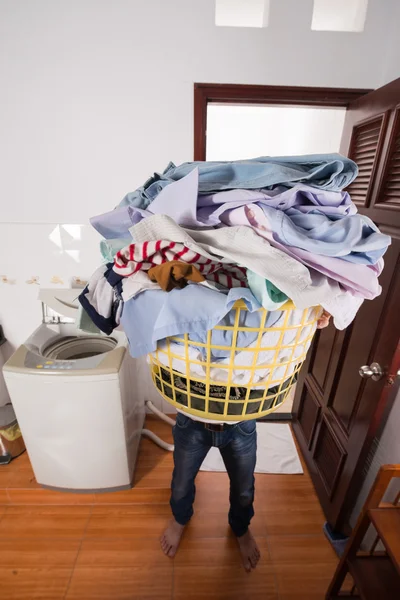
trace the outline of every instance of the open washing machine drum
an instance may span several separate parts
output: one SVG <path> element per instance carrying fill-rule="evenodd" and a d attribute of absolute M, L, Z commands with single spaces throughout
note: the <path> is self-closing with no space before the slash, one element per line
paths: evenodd
<path fill-rule="evenodd" d="M 115 348 L 117 344 L 117 340 L 113 338 L 105 338 L 89 336 L 66 336 L 64 337 L 55 339 L 42 349 L 42 353 L 43 357 L 55 360 L 76 360 L 88 358 L 109 352 Z"/>
<path fill-rule="evenodd" d="M 101 356 L 114 350 L 118 345 L 118 335 L 111 337 L 100 335 L 76 335 L 73 324 L 76 319 L 78 309 L 77 290 L 72 289 L 54 290 L 41 289 L 39 295 L 43 308 L 44 324 L 50 324 L 41 340 L 35 341 L 40 347 L 40 355 L 44 358 L 56 361 L 68 361 L 72 362 Z M 55 322 L 66 323 L 71 329 L 52 333 L 51 324 Z"/>

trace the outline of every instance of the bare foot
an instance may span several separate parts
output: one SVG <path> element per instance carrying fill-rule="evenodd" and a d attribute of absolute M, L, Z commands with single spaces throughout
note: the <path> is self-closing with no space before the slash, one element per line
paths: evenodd
<path fill-rule="evenodd" d="M 249 530 L 242 536 L 237 538 L 238 543 L 240 552 L 242 559 L 243 565 L 246 571 L 249 572 L 256 567 L 261 555 L 259 549 L 255 540 L 253 536 Z"/>
<path fill-rule="evenodd" d="M 163 551 L 168 557 L 173 558 L 177 552 L 180 542 L 185 526 L 179 524 L 172 518 L 170 522 L 160 539 L 161 546 Z"/>

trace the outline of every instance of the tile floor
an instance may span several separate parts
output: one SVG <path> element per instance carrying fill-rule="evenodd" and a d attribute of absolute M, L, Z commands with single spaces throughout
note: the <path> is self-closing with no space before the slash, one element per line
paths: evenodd
<path fill-rule="evenodd" d="M 322 600 L 338 560 L 322 533 L 324 518 L 309 475 L 256 475 L 256 513 L 252 529 L 263 552 L 258 570 L 246 575 L 240 564 L 235 540 L 231 536 L 226 520 L 228 489 L 227 476 L 220 473 L 200 473 L 197 482 L 196 513 L 185 534 L 179 553 L 173 561 L 165 557 L 159 549 L 158 538 L 169 517 L 169 488 L 173 457 L 147 440 L 143 440 L 136 472 L 135 486 L 131 491 L 105 494 L 73 495 L 42 490 L 36 482 L 26 453 L 9 465 L 0 467 L 0 588 L 2 597 L 8 600 L 136 600 L 143 599 L 166 600 L 259 600 Z M 167 440 L 171 439 L 170 426 L 150 418 L 150 428 Z"/>

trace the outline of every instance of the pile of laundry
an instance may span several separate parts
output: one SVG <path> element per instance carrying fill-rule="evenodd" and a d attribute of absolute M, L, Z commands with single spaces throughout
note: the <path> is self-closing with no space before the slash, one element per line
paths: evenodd
<path fill-rule="evenodd" d="M 162 348 L 167 337 L 189 334 L 191 359 L 204 359 L 208 331 L 212 330 L 211 343 L 219 347 L 211 352 L 215 370 L 210 375 L 214 381 L 224 381 L 227 371 L 214 365 L 226 365 L 231 360 L 232 330 L 212 329 L 218 324 L 233 326 L 235 301 L 242 299 L 249 310 L 243 311 L 236 346 L 243 349 L 256 345 L 261 306 L 269 311 L 264 327 L 280 327 L 284 311 L 279 309 L 290 299 L 296 307 L 291 316 L 291 324 L 297 323 L 306 308 L 320 306 L 331 315 L 337 329 L 344 329 L 352 322 L 364 299 L 373 299 L 382 292 L 378 280 L 383 267 L 383 256 L 391 240 L 389 236 L 382 234 L 369 218 L 358 213 L 348 193 L 343 190 L 357 177 L 357 165 L 350 160 L 337 154 L 278 158 L 264 157 L 247 161 L 186 163 L 178 167 L 170 163 L 162 175 L 156 174 L 137 190 L 128 194 L 114 211 L 91 218 L 91 223 L 102 236 L 101 251 L 105 262 L 97 270 L 80 296 L 80 328 L 93 332 L 95 326 L 108 335 L 121 323 L 128 338 L 132 357 L 139 357 Z M 186 377 L 185 357 L 179 341 L 173 341 L 173 348 L 174 368 Z M 267 351 L 257 360 L 267 368 L 258 374 L 258 385 L 267 379 L 271 353 Z M 248 384 L 249 371 L 237 369 L 235 384 Z M 272 329 L 261 345 L 272 348 L 278 342 Z M 199 364 L 194 368 L 196 377 L 205 377 L 206 370 Z M 245 360 L 244 350 L 234 358 L 238 366 Z M 290 329 L 283 345 L 289 345 L 294 334 Z M 308 328 L 302 337 L 308 345 L 310 337 Z"/>

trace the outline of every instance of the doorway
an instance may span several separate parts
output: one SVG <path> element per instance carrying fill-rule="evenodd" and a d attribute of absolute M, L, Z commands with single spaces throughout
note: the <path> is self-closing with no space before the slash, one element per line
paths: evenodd
<path fill-rule="evenodd" d="M 326 152 L 338 151 L 346 110 L 350 103 L 368 94 L 371 90 L 359 89 L 325 88 L 194 83 L 194 160 L 230 160 L 247 156 L 294 154 Z M 297 141 L 288 123 L 293 124 L 300 137 Z M 308 126 L 312 134 L 309 138 L 304 135 L 304 131 Z M 272 132 L 272 140 L 267 139 L 268 131 Z M 284 131 L 284 136 L 278 136 L 279 130 Z M 325 128 L 327 134 L 325 139 L 323 133 Z M 228 147 L 228 140 L 232 143 Z"/>
<path fill-rule="evenodd" d="M 372 219 L 382 231 L 392 236 L 392 243 L 385 257 L 385 269 L 380 280 L 382 294 L 373 301 L 365 302 L 350 327 L 342 333 L 331 326 L 317 334 L 299 378 L 293 406 L 294 431 L 311 475 L 327 519 L 333 530 L 348 532 L 348 518 L 365 476 L 365 469 L 377 446 L 399 386 L 400 350 L 400 313 L 397 309 L 400 287 L 400 79 L 374 91 L 349 89 L 194 84 L 194 160 L 230 160 L 264 154 L 314 153 L 338 150 L 336 141 L 341 138 L 340 151 L 359 164 L 359 177 L 347 188 L 360 213 Z M 307 122 L 317 147 L 311 147 L 289 135 L 277 151 L 271 140 L 262 141 L 269 131 L 286 131 L 283 117 L 286 113 L 300 132 L 300 123 Z M 325 138 L 311 125 L 319 120 L 335 119 L 340 132 L 331 131 Z M 381 373 L 379 379 L 362 379 L 366 365 L 377 363 Z M 256 113 L 261 117 L 258 136 L 254 133 L 255 110 L 265 107 L 265 112 Z M 246 145 L 251 138 L 256 139 L 258 145 L 254 152 Z M 215 123 L 221 104 L 226 109 L 220 123 Z M 224 137 L 229 140 L 230 148 L 224 147 Z M 250 154 L 243 157 L 242 148 Z M 276 129 L 271 116 L 277 119 Z M 331 109 L 343 109 L 335 113 Z"/>
<path fill-rule="evenodd" d="M 227 161 L 244 159 L 259 156 L 275 156 L 332 153 L 339 152 L 347 108 L 350 102 L 366 94 L 369 90 L 352 90 L 291 87 L 195 84 L 195 159 L 211 161 Z M 294 388 L 284 403 L 273 413 L 268 416 L 268 420 L 291 420 L 295 390 Z"/>
<path fill-rule="evenodd" d="M 261 156 L 273 156 L 296 155 L 339 152 L 346 111 L 345 107 L 284 106 L 264 105 L 251 105 L 208 103 L 207 111 L 206 161 L 236 160 Z"/>

